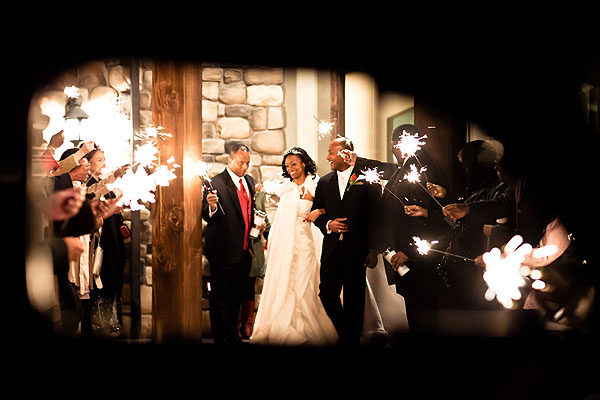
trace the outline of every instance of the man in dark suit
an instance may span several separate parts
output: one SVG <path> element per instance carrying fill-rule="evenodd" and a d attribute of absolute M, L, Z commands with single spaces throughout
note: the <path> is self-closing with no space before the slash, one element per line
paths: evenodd
<path fill-rule="evenodd" d="M 374 268 L 377 263 L 377 232 L 380 221 L 381 197 L 381 186 L 377 183 L 371 183 L 356 180 L 361 171 L 346 163 L 339 152 L 344 149 L 354 150 L 352 142 L 345 138 L 338 138 L 329 143 L 327 159 L 330 163 L 332 171 L 322 177 L 319 181 L 316 189 L 313 209 L 324 209 L 325 213 L 316 218 L 315 224 L 324 235 L 321 258 L 319 296 L 326 312 L 332 321 L 339 336 L 339 345 L 359 345 L 362 331 L 364 313 L 366 282 L 366 267 Z M 343 305 L 340 297 L 343 288 Z"/>
<path fill-rule="evenodd" d="M 209 312 L 213 338 L 216 344 L 240 342 L 237 321 L 246 282 L 250 271 L 252 258 L 249 234 L 253 224 L 255 206 L 254 201 L 255 183 L 252 177 L 246 174 L 250 161 L 249 149 L 243 144 L 235 143 L 229 147 L 229 159 L 227 169 L 212 178 L 213 191 L 205 191 L 202 208 L 202 217 L 207 223 L 204 233 L 205 243 L 204 253 L 209 261 L 210 273 Z"/>

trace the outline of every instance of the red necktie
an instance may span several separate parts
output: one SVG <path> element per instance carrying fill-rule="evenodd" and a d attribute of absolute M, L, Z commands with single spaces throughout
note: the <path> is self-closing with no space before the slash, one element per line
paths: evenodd
<path fill-rule="evenodd" d="M 240 203 L 244 220 L 245 227 L 244 234 L 244 239 L 243 250 L 247 249 L 248 245 L 248 240 L 250 209 L 250 203 L 248 195 L 245 189 L 241 178 L 240 181 L 240 188 L 238 191 L 238 196 Z"/>

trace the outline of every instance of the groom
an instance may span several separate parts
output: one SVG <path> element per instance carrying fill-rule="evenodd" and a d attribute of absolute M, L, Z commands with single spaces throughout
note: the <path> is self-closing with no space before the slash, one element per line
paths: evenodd
<path fill-rule="evenodd" d="M 319 296 L 326 312 L 332 321 L 338 333 L 340 345 L 359 345 L 362 331 L 365 301 L 366 279 L 366 267 L 374 268 L 377 263 L 377 234 L 380 221 L 381 199 L 381 186 L 377 183 L 372 184 L 355 179 L 360 175 L 360 170 L 347 164 L 340 153 L 342 149 L 354 150 L 352 142 L 344 137 L 339 137 L 332 141 L 328 148 L 327 159 L 330 164 L 332 171 L 322 177 L 318 182 L 312 209 L 325 209 L 325 213 L 316 218 L 315 224 L 324 235 L 322 248 L 320 277 Z M 343 288 L 343 304 L 340 297 Z"/>

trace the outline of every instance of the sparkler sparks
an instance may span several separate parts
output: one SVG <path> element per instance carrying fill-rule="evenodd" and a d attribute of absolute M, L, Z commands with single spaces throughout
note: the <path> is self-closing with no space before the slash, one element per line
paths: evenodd
<path fill-rule="evenodd" d="M 431 246 L 434 244 L 438 243 L 438 241 L 435 241 L 429 242 L 423 239 L 418 238 L 420 237 L 413 236 L 413 239 L 417 247 L 417 251 L 422 255 L 427 255 L 430 250 L 431 252 Z"/>
<path fill-rule="evenodd" d="M 359 171 L 363 174 L 358 176 L 358 180 L 364 180 L 369 183 L 371 184 L 376 183 L 381 183 L 381 177 L 383 173 L 383 172 L 378 171 L 376 167 L 372 169 L 368 169 Z"/>
<path fill-rule="evenodd" d="M 327 122 L 319 119 L 313 116 L 318 122 L 318 124 L 317 131 L 320 139 L 326 136 L 330 136 L 333 130 L 334 124 L 336 123 L 332 122 Z"/>
<path fill-rule="evenodd" d="M 420 174 L 423 172 L 427 170 L 426 166 L 421 167 L 418 171 L 417 167 L 413 164 L 410 165 L 411 172 L 408 172 L 410 173 L 404 175 L 404 179 L 405 179 L 411 183 L 415 183 L 420 182 Z"/>
<path fill-rule="evenodd" d="M 135 161 L 145 167 L 156 166 L 156 161 L 158 160 L 157 155 L 159 151 L 154 143 L 147 143 L 140 145 L 136 145 L 136 149 L 134 157 Z"/>
<path fill-rule="evenodd" d="M 427 138 L 426 134 L 420 137 L 419 137 L 417 132 L 413 135 L 410 134 L 404 130 L 403 130 L 402 134 L 399 139 L 398 143 L 394 145 L 394 147 L 400 149 L 402 157 L 407 158 L 415 155 L 416 153 L 426 143 L 421 140 Z"/>
<path fill-rule="evenodd" d="M 437 203 L 440 208 L 443 208 L 443 205 L 432 195 L 430 191 L 425 188 L 420 182 L 421 173 L 423 173 L 427 170 L 426 166 L 423 166 L 419 169 L 413 164 L 410 165 L 411 172 L 404 175 L 404 179 L 411 183 L 415 183 L 419 184 L 424 191 Z"/>
<path fill-rule="evenodd" d="M 135 173 L 129 168 L 124 175 L 117 179 L 113 183 L 107 184 L 107 188 L 111 191 L 117 189 L 123 194 L 121 200 L 116 204 L 121 205 L 129 206 L 132 211 L 142 210 L 145 206 L 139 202 L 155 202 L 155 196 L 153 192 L 156 188 L 156 184 L 155 177 L 151 176 L 146 173 L 145 168 L 137 168 Z"/>
<path fill-rule="evenodd" d="M 495 298 L 506 308 L 510 309 L 515 307 L 515 302 L 521 299 L 521 295 L 519 288 L 526 284 L 525 277 L 530 274 L 531 278 L 536 280 L 532 283 L 532 288 L 540 290 L 545 287 L 545 282 L 534 278 L 540 278 L 541 274 L 536 273 L 528 267 L 523 265 L 526 256 L 533 252 L 532 246 L 526 243 L 523 244 L 523 238 L 519 235 L 515 235 L 505 246 L 504 253 L 497 248 L 493 248 L 490 252 L 483 254 L 483 259 L 486 268 L 483 277 L 488 286 L 485 296 L 486 300 L 491 301 Z M 552 249 L 543 247 L 538 250 L 538 253 L 547 254 Z"/>
<path fill-rule="evenodd" d="M 435 249 L 431 248 L 432 245 L 440 243 L 436 240 L 429 242 L 416 236 L 412 236 L 415 243 L 413 244 L 417 246 L 417 251 L 422 255 L 427 255 L 430 251 L 445 255 L 454 257 L 473 262 L 476 260 L 455 254 L 448 252 Z"/>

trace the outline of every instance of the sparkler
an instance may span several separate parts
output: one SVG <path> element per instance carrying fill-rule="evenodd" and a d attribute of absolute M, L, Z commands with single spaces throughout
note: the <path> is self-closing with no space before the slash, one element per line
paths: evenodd
<path fill-rule="evenodd" d="M 377 183 L 381 184 L 381 177 L 383 173 L 377 170 L 377 167 L 370 169 L 362 170 L 360 171 L 362 174 L 358 176 L 357 180 L 363 180 L 369 183 Z M 387 186 L 382 185 L 383 189 L 388 191 L 392 195 L 404 206 L 406 205 L 398 196 L 386 187 Z"/>
<path fill-rule="evenodd" d="M 410 157 L 415 156 L 416 152 L 426 143 L 421 140 L 427 138 L 426 134 L 420 137 L 419 137 L 417 132 L 413 135 L 409 134 L 406 130 L 403 130 L 398 142 L 393 147 L 400 149 L 401 154 L 405 161 Z"/>
<path fill-rule="evenodd" d="M 144 168 L 137 168 L 135 173 L 129 168 L 124 175 L 115 180 L 115 182 L 107 184 L 107 188 L 112 191 L 112 190 L 117 189 L 121 191 L 123 195 L 117 204 L 120 205 L 126 205 L 130 207 L 131 211 L 136 211 L 144 208 L 143 204 L 139 204 L 140 200 L 142 203 L 149 202 L 155 203 L 155 196 L 153 192 L 156 188 L 157 183 L 154 176 L 147 174 Z"/>
<path fill-rule="evenodd" d="M 443 205 L 420 183 L 420 174 L 427 170 L 426 166 L 422 166 L 418 171 L 417 167 L 413 164 L 410 165 L 411 172 L 404 175 L 404 179 L 411 183 L 417 183 L 442 209 Z"/>
<path fill-rule="evenodd" d="M 470 258 L 448 252 L 435 249 L 431 248 L 432 244 L 440 243 L 436 240 L 429 242 L 425 240 L 415 236 L 413 236 L 414 243 L 417 247 L 417 251 L 422 255 L 427 255 L 430 251 L 445 255 L 446 255 L 462 259 L 468 261 L 474 262 L 475 260 Z"/>
<path fill-rule="evenodd" d="M 318 124 L 317 131 L 320 139 L 331 134 L 333 130 L 334 122 L 328 122 L 321 120 L 320 121 L 317 117 L 313 116 L 318 122 Z"/>
<path fill-rule="evenodd" d="M 208 165 L 206 162 L 202 161 L 198 161 L 196 165 L 196 174 L 202 179 L 203 183 L 208 183 L 211 192 L 214 193 L 215 191 L 212 185 L 212 181 L 210 177 L 208 175 Z M 218 205 L 224 216 L 226 214 L 225 213 L 219 201 L 217 201 L 217 205 Z"/>

